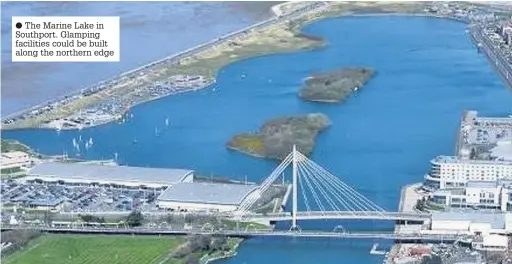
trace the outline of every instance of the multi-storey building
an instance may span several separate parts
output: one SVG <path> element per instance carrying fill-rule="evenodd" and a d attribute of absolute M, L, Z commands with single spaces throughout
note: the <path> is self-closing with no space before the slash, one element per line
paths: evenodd
<path fill-rule="evenodd" d="M 465 188 L 438 190 L 433 192 L 431 196 L 431 201 L 437 204 L 449 207 L 466 207 L 477 208 L 496 209 L 504 212 L 507 211 L 512 211 L 512 186 L 510 181 L 469 181 Z"/>
<path fill-rule="evenodd" d="M 445 189 L 462 188 L 466 187 L 469 181 L 487 181 L 512 180 L 512 161 L 506 160 L 472 160 L 460 157 L 452 156 L 439 156 L 432 160 L 431 161 L 431 170 L 425 175 L 426 185 L 438 189 Z"/>

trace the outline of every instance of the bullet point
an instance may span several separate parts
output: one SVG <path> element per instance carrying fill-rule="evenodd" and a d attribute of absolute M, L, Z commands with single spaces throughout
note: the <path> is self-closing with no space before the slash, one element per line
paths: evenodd
<path fill-rule="evenodd" d="M 18 22 L 17 24 L 16 22 L 16 27 L 17 29 L 21 29 L 22 27 L 22 23 Z"/>

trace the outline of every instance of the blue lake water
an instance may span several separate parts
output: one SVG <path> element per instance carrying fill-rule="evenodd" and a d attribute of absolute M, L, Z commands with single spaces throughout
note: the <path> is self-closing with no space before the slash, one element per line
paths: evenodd
<path fill-rule="evenodd" d="M 57 133 L 49 130 L 5 131 L 3 137 L 21 140 L 45 154 L 73 154 L 72 141 L 73 137 L 94 138 L 95 146 L 81 155 L 91 159 L 112 158 L 116 151 L 121 162 L 131 165 L 144 166 L 192 168 L 202 173 L 259 181 L 270 174 L 276 163 L 254 158 L 226 150 L 225 143 L 230 136 L 238 132 L 255 130 L 267 119 L 278 116 L 322 111 L 331 118 L 333 125 L 319 136 L 312 159 L 388 210 L 396 210 L 401 186 L 421 180 L 429 165 L 429 159 L 441 154 L 452 155 L 460 116 L 465 109 L 476 109 L 483 115 L 506 115 L 512 112 L 512 94 L 486 60 L 483 54 L 479 54 L 465 32 L 465 25 L 454 21 L 430 18 L 389 16 L 385 17 L 353 17 L 325 20 L 306 26 L 304 32 L 326 38 L 330 43 L 327 47 L 313 51 L 266 56 L 245 60 L 228 66 L 221 70 L 214 88 L 165 98 L 133 108 L 134 118 L 123 124 L 111 124 L 86 130 Z M 298 240 L 288 239 L 253 239 L 244 243 L 236 257 L 219 263 L 380 263 L 382 258 L 368 253 L 374 241 Z M 359 93 L 344 104 L 324 105 L 303 102 L 295 96 L 304 79 L 312 73 L 344 66 L 373 66 L 379 73 Z M 391 228 L 391 223 L 361 222 L 339 222 L 354 228 L 376 229 Z M 318 226 L 331 229 L 337 222 L 314 222 Z M 164 129 L 164 119 L 170 117 L 171 127 Z M 161 131 L 159 136 L 155 136 L 155 128 Z M 139 144 L 131 144 L 136 138 Z"/>
<path fill-rule="evenodd" d="M 131 69 L 210 40 L 232 31 L 240 29 L 263 19 L 269 15 L 268 7 L 273 3 L 253 4 L 248 3 L 214 2 L 102 2 L 1 2 L 2 34 L 2 99 L 1 110 L 4 115 L 73 91 Z M 11 63 L 11 16 L 92 16 L 120 16 L 120 55 L 120 63 Z"/>

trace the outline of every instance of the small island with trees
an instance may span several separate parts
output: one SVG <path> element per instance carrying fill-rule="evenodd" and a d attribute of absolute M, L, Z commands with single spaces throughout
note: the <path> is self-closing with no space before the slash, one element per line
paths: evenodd
<path fill-rule="evenodd" d="M 375 70 L 371 68 L 355 67 L 350 67 L 346 68 L 343 68 L 315 75 L 307 78 L 304 85 L 299 92 L 299 97 L 305 100 L 309 101 L 325 103 L 337 103 L 343 100 L 361 88 L 368 80 L 374 76 Z"/>
<path fill-rule="evenodd" d="M 257 157 L 282 160 L 291 152 L 293 145 L 296 145 L 297 149 L 305 155 L 309 155 L 314 148 L 316 135 L 332 123 L 326 115 L 319 113 L 313 113 L 304 115 L 280 117 L 272 119 L 264 123 L 260 128 L 258 132 L 246 133 L 241 133 L 234 136 L 228 141 L 227 146 L 230 149 L 242 152 Z"/>

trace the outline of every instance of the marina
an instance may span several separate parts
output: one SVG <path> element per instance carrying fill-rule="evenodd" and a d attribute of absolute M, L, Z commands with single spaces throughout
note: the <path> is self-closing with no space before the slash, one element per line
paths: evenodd
<path fill-rule="evenodd" d="M 226 151 L 223 145 L 226 138 L 235 131 L 253 128 L 262 121 L 278 112 L 283 114 L 316 110 L 325 111 L 333 120 L 333 127 L 318 140 L 318 149 L 312 156 L 370 198 L 387 208 L 396 208 L 400 186 L 422 178 L 433 155 L 453 152 L 453 134 L 448 131 L 455 131 L 461 112 L 469 108 L 483 109 L 484 114 L 497 116 L 511 105 L 511 96 L 483 58 L 479 56 L 464 32 L 464 26 L 452 21 L 397 17 L 389 18 L 362 18 L 358 17 L 323 21 L 306 26 L 305 33 L 322 32 L 333 44 L 321 51 L 262 57 L 239 62 L 222 70 L 216 84 L 226 97 L 192 93 L 174 98 L 166 98 L 130 110 L 137 117 L 121 126 L 113 124 L 87 130 L 81 141 L 94 138 L 94 153 L 85 154 L 88 158 L 114 155 L 125 162 L 142 166 L 154 166 L 161 165 L 186 167 L 243 178 L 258 182 L 274 163 L 268 161 L 252 159 Z M 319 67 L 334 67 L 336 63 L 318 58 L 341 56 L 346 64 L 353 63 L 374 65 L 379 71 L 379 77 L 341 109 L 302 104 L 298 104 L 295 97 L 282 95 L 295 92 L 297 82 Z M 339 263 L 340 255 L 348 263 L 375 263 L 375 257 L 386 256 L 381 254 L 370 256 L 368 249 L 388 248 L 389 243 L 383 242 L 377 247 L 372 240 L 352 244 L 334 243 L 329 245 L 320 237 L 315 245 L 306 241 L 284 242 L 282 251 L 274 242 L 256 238 L 244 243 L 236 257 L 220 263 L 238 263 L 251 259 L 259 259 L 273 263 L 284 263 L 290 259 L 290 247 L 299 248 L 293 257 L 300 263 L 312 263 L 321 258 L 324 263 Z M 35 130 L 31 131 L 6 131 L 8 137 L 17 138 L 47 153 L 73 148 L 73 139 L 79 144 L 78 131 L 64 131 L 60 136 L 52 131 Z M 162 132 L 159 137 L 153 136 L 169 119 L 169 112 L 172 117 L 172 126 L 179 128 L 170 135 Z M 431 55 L 429 61 L 413 52 L 405 53 L 412 46 Z M 375 49 L 374 39 L 384 42 L 380 46 L 399 46 L 395 49 Z M 350 230 L 357 230 L 357 223 L 346 220 L 342 223 Z M 423 254 L 422 249 L 404 249 L 403 254 Z M 410 41 L 406 44 L 400 38 L 401 33 L 410 35 Z M 392 223 L 383 224 L 371 223 L 372 227 L 392 227 Z M 357 28 L 370 28 L 367 34 L 357 34 Z M 482 94 L 494 102 L 490 105 L 481 99 Z M 380 134 L 368 128 L 368 124 L 379 128 Z M 358 36 L 353 39 L 340 39 L 341 35 Z M 345 53 L 346 50 L 363 50 L 357 54 Z M 476 71 L 470 77 L 464 73 L 469 69 Z M 451 47 L 456 47 L 462 52 L 454 54 Z M 333 223 L 319 222 L 319 226 L 329 226 Z M 432 72 L 432 74 L 418 76 L 418 72 Z M 382 100 L 383 92 L 392 100 Z M 331 32 L 328 28 L 337 28 L 340 32 Z M 408 129 L 396 129 L 405 123 Z M 403 65 L 393 64 L 398 58 Z M 461 64 L 453 68 L 454 60 Z M 294 74 L 279 74 L 286 70 Z M 261 250 L 268 253 L 261 257 Z M 399 121 L 393 118 L 400 114 Z M 190 111 L 191 103 L 195 109 Z"/>

